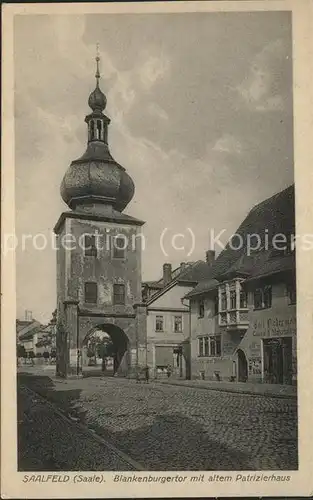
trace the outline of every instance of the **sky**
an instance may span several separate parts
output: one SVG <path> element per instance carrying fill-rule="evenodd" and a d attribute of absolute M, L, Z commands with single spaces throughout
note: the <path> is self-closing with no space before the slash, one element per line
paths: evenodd
<path fill-rule="evenodd" d="M 100 46 L 101 87 L 108 100 L 106 113 L 111 119 L 109 130 L 110 150 L 116 161 L 124 166 L 135 182 L 135 196 L 124 212 L 144 221 L 145 248 L 142 261 L 143 280 L 160 279 L 163 262 L 171 262 L 174 267 L 181 262 L 203 259 L 210 244 L 209 233 L 224 231 L 221 240 L 225 243 L 254 205 L 291 184 L 293 177 L 292 52 L 290 12 L 208 13 L 67 15 L 16 15 L 14 26 L 16 222 L 17 248 L 17 315 L 22 319 L 27 308 L 39 321 L 48 321 L 56 304 L 56 253 L 50 243 L 41 251 L 34 249 L 33 237 L 41 233 L 51 242 L 54 226 L 61 212 L 68 209 L 60 197 L 60 182 L 70 163 L 85 151 L 87 135 L 84 119 L 89 112 L 88 97 L 94 86 L 96 43 Z M 175 250 L 171 242 L 173 234 L 184 234 L 175 243 L 183 249 Z M 166 228 L 163 253 L 159 238 Z M 21 235 L 32 235 L 23 245 Z M 196 245 L 192 251 L 190 229 Z"/>

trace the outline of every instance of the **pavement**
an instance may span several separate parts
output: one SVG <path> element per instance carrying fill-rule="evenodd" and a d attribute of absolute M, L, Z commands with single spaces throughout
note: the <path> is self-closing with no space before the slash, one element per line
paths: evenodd
<path fill-rule="evenodd" d="M 298 466 L 297 433 L 297 398 L 283 397 L 269 397 L 209 389 L 204 391 L 201 386 L 174 385 L 164 382 L 137 383 L 133 380 L 111 377 L 101 377 L 56 381 L 47 371 L 40 373 L 19 373 L 19 383 L 30 388 L 54 404 L 66 414 L 77 420 L 92 432 L 120 450 L 148 470 L 296 470 Z M 66 435 L 61 440 L 66 448 Z M 81 470 L 101 470 L 85 468 Z M 103 466 L 102 470 L 111 470 Z"/>
<path fill-rule="evenodd" d="M 201 380 L 187 380 L 173 379 L 162 379 L 157 381 L 160 383 L 202 389 L 214 390 L 219 391 L 253 395 L 258 395 L 288 398 L 297 398 L 297 387 L 289 385 L 254 383 L 245 382 L 245 383 L 236 382 Z"/>
<path fill-rule="evenodd" d="M 19 385 L 18 390 L 18 471 L 69 471 L 81 470 L 94 471 L 113 470 L 128 471 L 142 469 L 142 467 L 101 439 L 96 438 L 83 428 L 74 420 L 72 422 L 51 406 L 47 401 L 31 391 L 27 387 Z"/>

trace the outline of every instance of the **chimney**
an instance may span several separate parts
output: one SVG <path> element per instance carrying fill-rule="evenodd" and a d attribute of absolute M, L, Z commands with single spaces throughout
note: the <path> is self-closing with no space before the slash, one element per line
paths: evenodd
<path fill-rule="evenodd" d="M 172 279 L 172 267 L 170 263 L 165 263 L 163 266 L 163 281 L 165 287 Z"/>
<path fill-rule="evenodd" d="M 25 320 L 28 321 L 32 321 L 32 311 L 26 310 L 25 311 Z"/>
<path fill-rule="evenodd" d="M 215 250 L 210 250 L 206 251 L 206 262 L 209 266 L 213 266 L 212 265 L 215 259 Z"/>

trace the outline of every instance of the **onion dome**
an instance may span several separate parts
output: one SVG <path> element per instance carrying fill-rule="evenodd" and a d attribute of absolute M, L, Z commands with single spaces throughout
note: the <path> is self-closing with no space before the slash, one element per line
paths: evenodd
<path fill-rule="evenodd" d="M 100 75 L 99 70 L 99 58 L 97 55 L 96 87 L 89 97 L 88 104 L 93 112 L 85 117 L 88 128 L 88 142 L 86 152 L 78 159 L 73 161 L 65 174 L 61 184 L 61 195 L 65 203 L 73 210 L 88 210 L 90 206 L 96 207 L 100 211 L 110 207 L 120 212 L 124 210 L 133 197 L 134 193 L 134 184 L 124 167 L 117 163 L 110 153 L 108 143 L 108 126 L 111 120 L 103 112 L 106 106 L 106 98 L 99 86 Z"/>

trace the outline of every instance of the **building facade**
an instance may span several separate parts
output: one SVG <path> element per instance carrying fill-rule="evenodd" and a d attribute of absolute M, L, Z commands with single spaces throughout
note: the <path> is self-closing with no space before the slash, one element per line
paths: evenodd
<path fill-rule="evenodd" d="M 110 336 L 115 347 L 116 371 L 122 375 L 127 375 L 146 364 L 146 332 L 145 309 L 141 303 L 141 247 L 140 228 L 144 222 L 122 213 L 134 195 L 134 183 L 124 168 L 116 162 L 109 151 L 108 140 L 108 128 L 110 120 L 103 112 L 106 106 L 106 98 L 99 86 L 99 59 L 97 57 L 96 88 L 90 95 L 88 103 L 92 111 L 85 119 L 88 132 L 87 149 L 81 158 L 72 162 L 63 179 L 61 186 L 61 196 L 71 210 L 62 213 L 55 227 L 57 238 L 57 302 L 58 306 L 57 333 L 57 375 L 64 377 L 81 375 L 88 363 L 86 352 L 89 337 L 97 330 L 101 330 Z"/>
<path fill-rule="evenodd" d="M 247 236 L 253 234 L 266 235 L 267 242 L 261 242 L 256 250 L 252 251 L 245 246 L 240 249 L 234 250 L 228 245 L 217 258 L 212 268 L 212 274 L 210 278 L 199 283 L 187 296 L 190 302 L 191 328 L 191 373 L 193 378 L 247 382 L 245 381 L 285 384 L 295 384 L 297 379 L 296 328 L 296 285 L 295 252 L 292 241 L 294 230 L 294 188 L 292 186 L 260 204 L 251 211 L 236 233 L 241 235 L 243 241 L 247 240 Z M 276 235 L 284 235 L 285 239 L 278 245 L 272 243 Z"/>
<path fill-rule="evenodd" d="M 185 295 L 192 290 L 196 284 L 210 273 L 210 267 L 214 258 L 213 252 L 207 252 L 207 262 L 202 261 L 182 263 L 178 268 L 172 271 L 170 263 L 163 264 L 163 277 L 158 282 L 147 282 L 143 284 L 143 290 L 146 307 L 147 341 L 147 361 L 150 371 L 150 377 L 159 378 L 170 376 L 174 378 L 190 378 L 190 310 L 188 301 L 184 300 Z"/>

